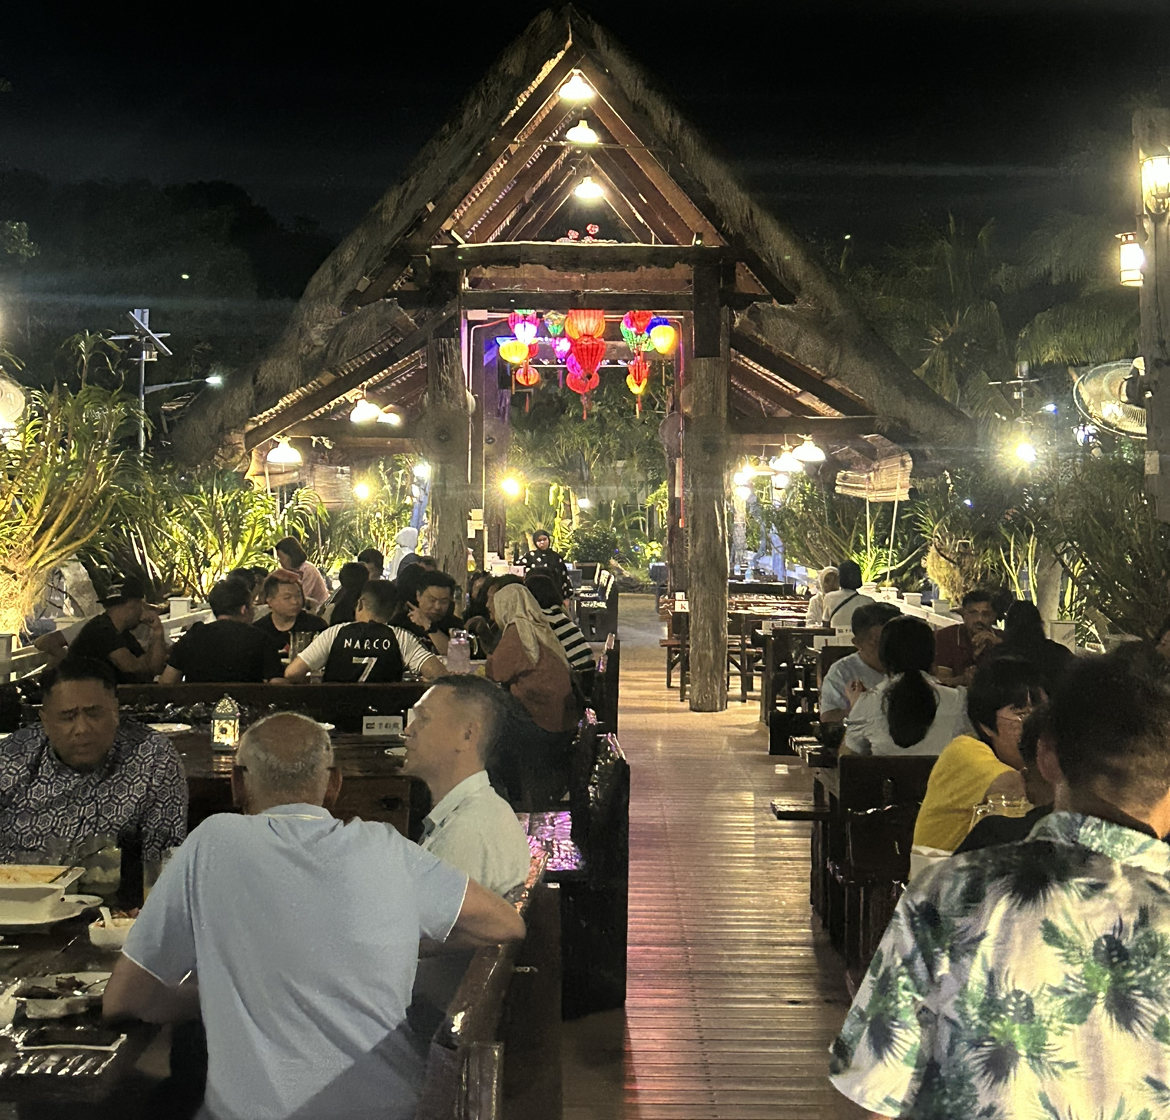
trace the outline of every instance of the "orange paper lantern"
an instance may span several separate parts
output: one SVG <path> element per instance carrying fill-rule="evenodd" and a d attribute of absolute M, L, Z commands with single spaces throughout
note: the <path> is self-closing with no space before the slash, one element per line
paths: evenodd
<path fill-rule="evenodd" d="M 517 383 L 526 388 L 530 388 L 540 383 L 541 378 L 540 373 L 529 365 L 525 364 L 517 370 L 515 377 Z"/>
<path fill-rule="evenodd" d="M 598 338 L 603 336 L 605 329 L 605 319 L 604 312 L 600 310 L 591 310 L 573 309 L 568 312 L 565 323 L 565 332 L 573 340 L 587 336 Z"/>
<path fill-rule="evenodd" d="M 583 371 L 587 374 L 594 374 L 605 355 L 605 344 L 600 338 L 589 335 L 583 335 L 573 340 L 572 353 Z"/>

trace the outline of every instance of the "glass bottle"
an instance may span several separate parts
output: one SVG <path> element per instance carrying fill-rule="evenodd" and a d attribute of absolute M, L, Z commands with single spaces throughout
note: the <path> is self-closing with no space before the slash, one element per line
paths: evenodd
<path fill-rule="evenodd" d="M 455 674 L 467 674 L 471 672 L 469 635 L 466 630 L 454 629 L 450 634 L 446 662 L 448 672 Z"/>

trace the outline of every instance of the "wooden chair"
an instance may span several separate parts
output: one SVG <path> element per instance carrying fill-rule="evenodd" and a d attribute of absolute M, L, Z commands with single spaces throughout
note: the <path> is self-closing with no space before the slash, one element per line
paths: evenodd
<path fill-rule="evenodd" d="M 611 634 L 617 632 L 620 597 L 616 581 L 608 570 L 603 569 L 598 572 L 595 595 L 582 594 L 577 599 L 578 623 L 587 641 L 603 641 Z"/>
<path fill-rule="evenodd" d="M 606 640 L 594 679 L 592 701 L 599 723 L 604 731 L 617 733 L 618 728 L 618 709 L 620 662 L 620 639 L 611 633 Z"/>
<path fill-rule="evenodd" d="M 689 613 L 684 611 L 673 611 L 670 617 L 670 634 L 667 638 L 661 639 L 659 645 L 666 650 L 666 685 L 668 689 L 673 687 L 672 680 L 673 672 L 677 669 L 679 677 L 679 701 L 685 701 L 689 674 Z"/>

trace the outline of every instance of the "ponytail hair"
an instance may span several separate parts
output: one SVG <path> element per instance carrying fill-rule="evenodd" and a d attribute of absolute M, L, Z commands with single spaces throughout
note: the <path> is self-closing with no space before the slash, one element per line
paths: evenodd
<path fill-rule="evenodd" d="M 879 645 L 879 657 L 888 674 L 899 677 L 886 692 L 884 708 L 891 737 L 896 745 L 903 749 L 910 748 L 924 739 L 935 718 L 938 702 L 937 695 L 924 675 L 932 668 L 935 656 L 935 641 L 933 632 L 929 625 L 919 618 L 904 615 L 891 620 L 883 628 Z"/>

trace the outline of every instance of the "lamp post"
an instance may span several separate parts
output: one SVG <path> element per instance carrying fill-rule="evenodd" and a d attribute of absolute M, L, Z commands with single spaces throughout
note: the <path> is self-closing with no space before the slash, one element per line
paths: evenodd
<path fill-rule="evenodd" d="M 160 352 L 166 356 L 173 356 L 171 350 L 161 340 L 169 336 L 169 332 L 157 333 L 151 330 L 149 324 L 149 309 L 142 308 L 126 313 L 136 329 L 130 334 L 112 336 L 112 340 L 137 342 L 139 347 L 139 430 L 138 447 L 141 455 L 145 450 L 145 399 L 147 392 L 145 380 L 145 370 L 147 361 L 156 361 Z"/>

